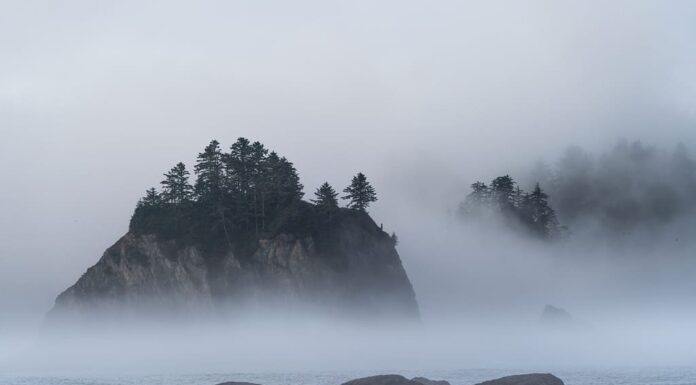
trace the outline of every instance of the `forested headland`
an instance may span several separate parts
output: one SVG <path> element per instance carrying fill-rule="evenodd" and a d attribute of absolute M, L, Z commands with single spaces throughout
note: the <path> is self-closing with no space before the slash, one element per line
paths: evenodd
<path fill-rule="evenodd" d="M 307 233 L 326 230 L 327 225 L 342 211 L 365 212 L 371 203 L 377 200 L 376 191 L 362 172 L 353 177 L 340 198 L 346 201 L 346 207 L 339 207 L 339 195 L 331 185 L 325 183 L 318 188 L 310 202 L 304 201 L 303 186 L 297 171 L 292 162 L 258 142 L 239 137 L 225 152 L 218 141 L 212 140 L 197 157 L 192 176 L 184 163 L 180 162 L 165 173 L 159 190 L 153 187 L 147 190 L 144 197 L 138 202 L 130 222 L 129 231 L 135 234 L 155 234 L 164 238 L 174 238 L 178 241 L 193 242 L 212 247 L 232 247 L 242 252 L 252 252 L 260 238 L 271 237 L 282 232 Z"/>

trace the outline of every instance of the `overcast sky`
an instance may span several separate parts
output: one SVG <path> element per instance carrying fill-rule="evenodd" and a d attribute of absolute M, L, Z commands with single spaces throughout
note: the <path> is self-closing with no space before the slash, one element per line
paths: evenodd
<path fill-rule="evenodd" d="M 133 207 L 146 188 L 158 184 L 162 173 L 180 160 L 191 167 L 196 154 L 214 137 L 227 147 L 240 135 L 261 141 L 296 163 L 308 194 L 325 179 L 341 190 L 355 172 L 364 170 L 381 196 L 372 214 L 389 229 L 402 229 L 393 214 L 416 201 L 431 209 L 447 209 L 455 192 L 475 179 L 489 180 L 494 174 L 517 171 L 541 158 L 554 159 L 565 146 L 575 143 L 590 149 L 606 148 L 619 138 L 636 139 L 668 147 L 682 141 L 696 151 L 696 3 L 685 1 L 472 2 L 468 1 L 204 1 L 188 2 L 0 1 L 0 161 L 2 165 L 0 200 L 0 303 L 6 319 L 28 315 L 35 320 L 50 307 L 54 298 L 100 257 L 102 251 L 125 233 Z M 402 251 L 407 268 L 414 254 Z"/>

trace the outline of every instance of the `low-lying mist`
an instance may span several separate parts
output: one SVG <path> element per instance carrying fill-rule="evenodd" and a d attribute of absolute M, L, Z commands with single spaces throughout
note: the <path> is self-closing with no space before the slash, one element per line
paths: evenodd
<path fill-rule="evenodd" d="M 526 370 L 551 370 L 558 368 L 637 366 L 690 365 L 694 350 L 692 342 L 696 335 L 685 315 L 665 312 L 655 316 L 647 311 L 641 314 L 593 314 L 592 324 L 548 325 L 539 321 L 538 317 L 498 316 L 439 319 L 431 317 L 422 328 L 401 327 L 399 323 L 372 325 L 349 324 L 339 320 L 314 317 L 300 318 L 254 318 L 233 325 L 209 323 L 190 325 L 123 325 L 123 329 L 66 334 L 43 340 L 25 353 L 5 362 L 2 370 L 16 373 L 81 375 L 113 373 L 298 372 L 346 371 L 368 373 L 411 370 L 428 371 L 481 367 Z"/>
<path fill-rule="evenodd" d="M 373 321 L 345 316 L 335 317 L 313 312 L 242 312 L 230 318 L 212 320 L 202 316 L 183 322 L 165 318 L 121 321 L 117 314 L 113 322 L 85 325 L 76 320 L 67 331 L 43 330 L 37 337 L 19 338 L 3 354 L 8 358 L 2 366 L 18 372 L 82 372 L 301 371 L 328 370 L 379 371 L 410 369 L 428 370 L 469 367 L 530 368 L 625 366 L 690 365 L 696 349 L 694 298 L 696 261 L 693 257 L 693 199 L 688 194 L 692 179 L 676 177 L 678 171 L 691 176 L 693 163 L 681 147 L 675 152 L 688 167 L 663 171 L 675 158 L 641 145 L 621 143 L 596 159 L 596 166 L 578 173 L 577 159 L 592 159 L 577 148 L 571 149 L 541 183 L 547 190 L 560 222 L 570 229 L 562 239 L 546 240 L 515 230 L 502 216 L 483 221 L 461 220 L 456 207 L 468 191 L 446 203 L 452 210 L 433 210 L 431 205 L 419 204 L 415 195 L 404 194 L 395 206 L 410 208 L 378 212 L 397 231 L 399 251 L 416 293 L 421 313 L 420 325 L 396 319 Z M 621 192 L 601 187 L 622 180 L 633 205 L 642 210 L 653 206 L 669 212 L 658 219 L 651 215 L 615 210 L 597 197 L 607 196 L 606 202 L 620 202 Z M 571 317 L 557 322 L 546 321 L 541 313 L 547 303 L 565 309 Z M 571 191 L 581 197 L 593 196 L 592 206 L 569 197 L 568 185 L 585 187 Z M 521 183 L 539 180 L 538 166 Z M 660 206 L 661 200 L 670 200 L 676 193 L 679 199 Z"/>

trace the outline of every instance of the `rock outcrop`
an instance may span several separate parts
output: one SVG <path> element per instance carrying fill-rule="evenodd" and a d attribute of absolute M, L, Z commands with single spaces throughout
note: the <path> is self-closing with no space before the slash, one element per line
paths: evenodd
<path fill-rule="evenodd" d="M 162 312 L 184 317 L 205 314 L 236 314 L 253 309 L 291 309 L 302 311 L 309 308 L 336 315 L 378 316 L 418 319 L 418 309 L 413 290 L 391 238 L 366 213 L 342 209 L 333 221 L 330 229 L 312 233 L 296 234 L 286 232 L 258 240 L 255 249 L 245 255 L 230 248 L 212 252 L 203 245 L 162 238 L 157 235 L 128 233 L 107 250 L 96 264 L 88 269 L 76 283 L 58 296 L 48 318 L 54 320 L 66 316 L 89 316 L 116 311 L 120 315 Z"/>
<path fill-rule="evenodd" d="M 526 374 L 509 376 L 483 382 L 475 385 L 564 385 L 563 381 L 554 375 L 547 373 L 532 373 L 530 374 Z"/>
<path fill-rule="evenodd" d="M 410 380 L 420 383 L 422 385 L 449 385 L 451 384 L 447 381 L 443 380 L 433 380 L 423 377 L 415 377 Z"/>
<path fill-rule="evenodd" d="M 421 383 L 413 380 L 410 380 L 405 377 L 401 375 L 389 374 L 391 375 L 379 375 L 355 379 L 344 383 L 341 385 L 421 385 Z"/>
<path fill-rule="evenodd" d="M 246 382 L 226 382 L 217 384 L 218 385 L 260 385 L 258 384 Z"/>
<path fill-rule="evenodd" d="M 402 375 L 391 374 L 387 375 L 378 375 L 360 378 L 348 381 L 340 385 L 449 385 L 449 382 L 441 380 L 432 380 L 422 377 L 416 377 L 412 379 L 408 379 Z M 551 374 L 533 373 L 527 374 L 509 376 L 483 382 L 475 385 L 564 385 L 563 381 Z M 226 382 L 216 385 L 257 385 L 239 382 Z"/>

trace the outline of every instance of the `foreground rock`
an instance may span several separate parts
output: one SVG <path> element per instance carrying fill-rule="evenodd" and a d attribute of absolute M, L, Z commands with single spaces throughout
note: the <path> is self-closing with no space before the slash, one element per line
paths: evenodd
<path fill-rule="evenodd" d="M 509 376 L 483 382 L 475 385 L 564 385 L 563 381 L 551 374 L 534 373 L 530 374 L 526 374 Z"/>
<path fill-rule="evenodd" d="M 226 382 L 217 384 L 218 385 L 260 385 L 258 384 L 246 382 Z"/>
<path fill-rule="evenodd" d="M 220 314 L 227 310 L 232 314 L 247 314 L 246 309 L 264 306 L 274 309 L 314 309 L 341 316 L 395 317 L 404 320 L 418 320 L 419 314 L 414 292 L 391 238 L 366 213 L 342 208 L 325 227 L 303 231 L 295 230 L 263 238 L 250 251 L 232 247 L 212 249 L 206 245 L 149 234 L 128 233 L 107 250 L 96 264 L 88 269 L 76 283 L 59 295 L 48 320 L 68 320 L 70 316 L 87 317 L 111 312 L 104 320 L 111 320 L 114 315 L 132 314 L 140 317 L 150 312 L 159 314 L 188 315 Z"/>
<path fill-rule="evenodd" d="M 401 375 L 389 374 L 391 375 L 379 375 L 355 379 L 344 383 L 341 385 L 450 385 L 449 382 L 442 380 L 432 380 L 422 377 L 416 377 L 412 379 L 408 379 Z M 564 385 L 563 381 L 551 374 L 531 373 L 533 374 L 526 374 L 509 376 L 493 380 L 483 382 L 475 385 Z M 226 382 L 216 385 L 258 385 L 242 382 Z"/>
<path fill-rule="evenodd" d="M 441 380 L 431 380 L 427 378 L 423 377 L 417 377 L 410 379 L 423 385 L 449 385 L 451 384 L 447 381 Z"/>
<path fill-rule="evenodd" d="M 423 383 L 412 380 L 410 380 L 400 375 L 379 375 L 367 377 L 356 379 L 343 383 L 342 385 L 421 385 Z"/>

